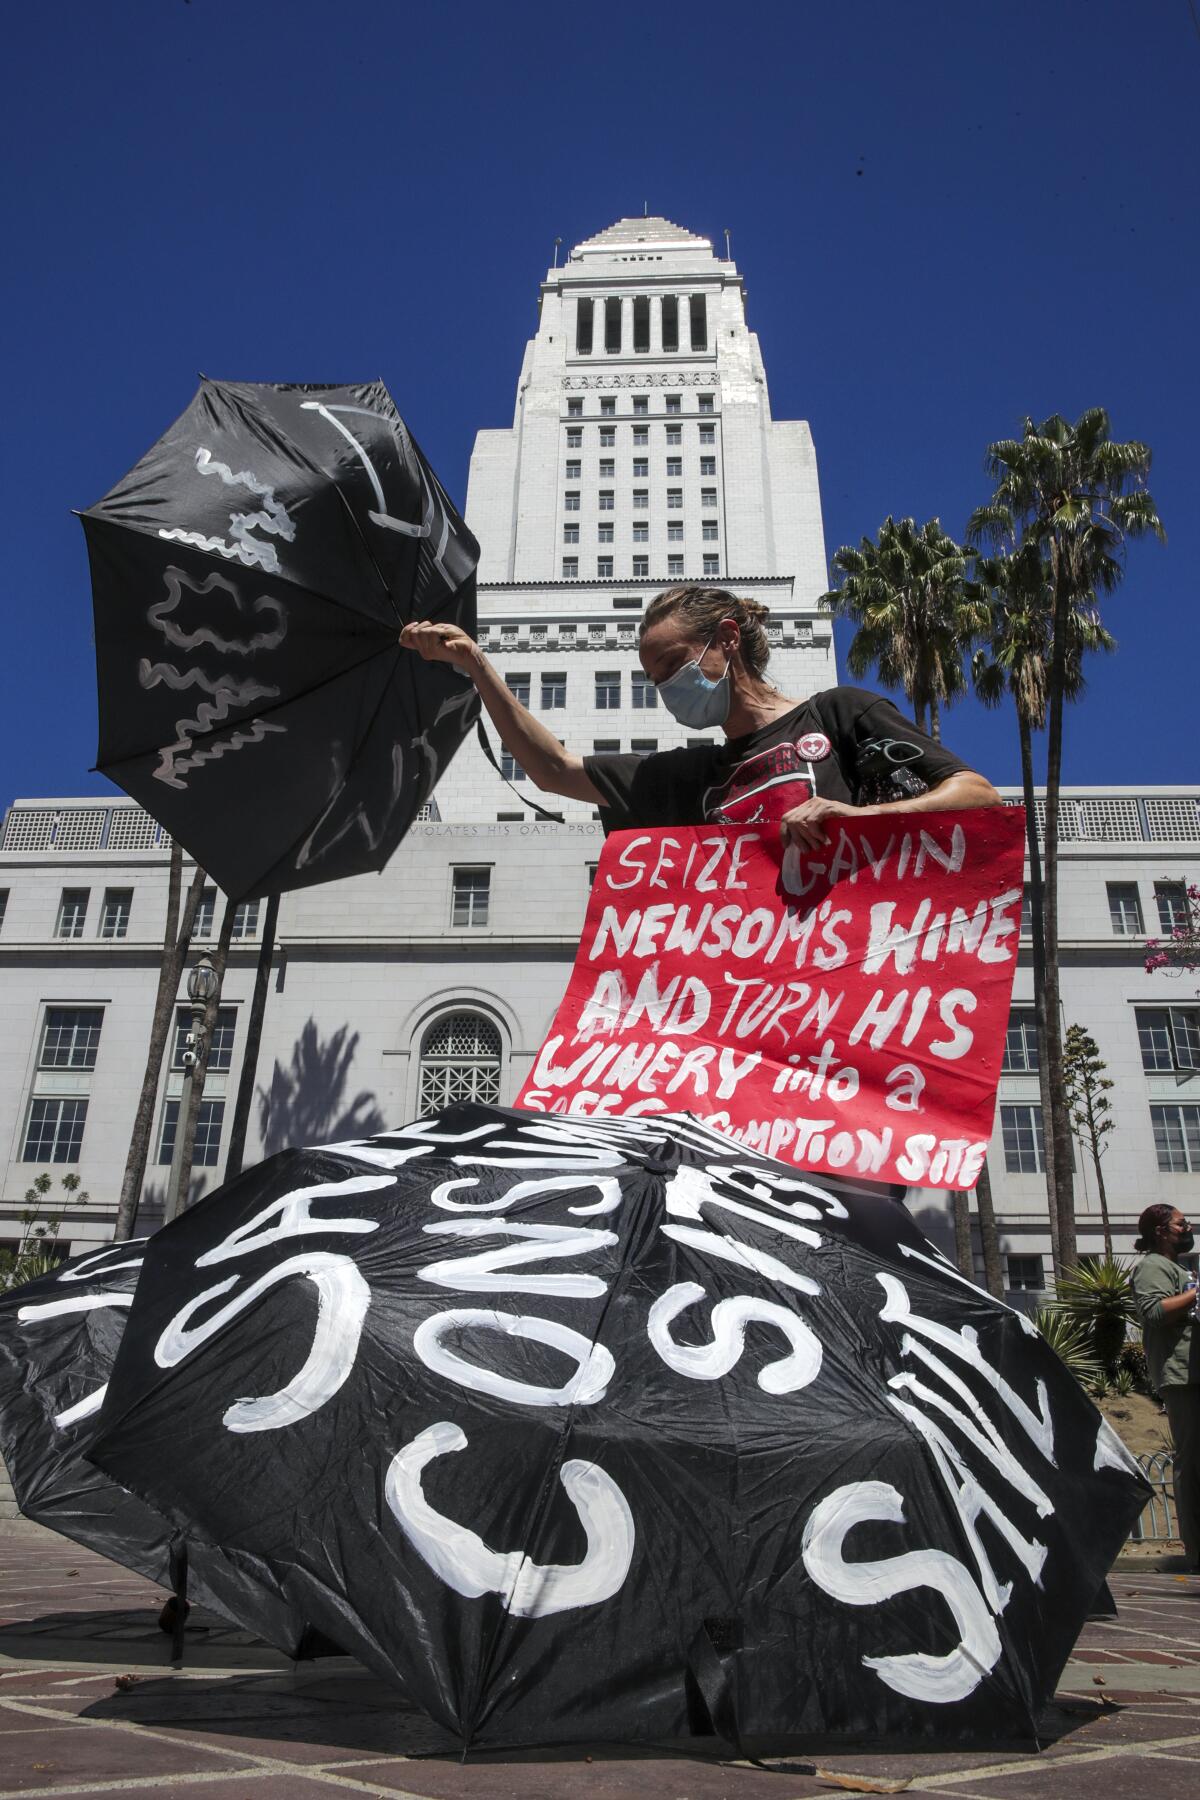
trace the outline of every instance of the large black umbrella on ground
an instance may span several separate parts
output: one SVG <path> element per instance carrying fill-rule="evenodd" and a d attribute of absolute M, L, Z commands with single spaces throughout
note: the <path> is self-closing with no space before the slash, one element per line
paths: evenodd
<path fill-rule="evenodd" d="M 1146 1496 L 1135 1465 L 1051 1350 L 1023 1318 L 964 1281 L 880 1190 L 819 1186 L 686 1118 L 584 1121 L 463 1104 L 404 1130 L 356 1143 L 279 1153 L 156 1235 L 113 1376 L 96 1461 L 176 1521 L 196 1520 L 216 1543 L 260 1559 L 293 1605 L 471 1744 L 663 1738 L 713 1724 L 736 1742 L 825 1734 L 1030 1735 L 1106 1572 Z"/>
<path fill-rule="evenodd" d="M 205 381 L 188 409 L 110 493 L 83 514 L 92 572 L 100 713 L 98 766 L 156 817 L 232 897 L 281 891 L 383 867 L 477 715 L 475 689 L 447 664 L 430 664 L 398 646 L 398 632 L 411 618 L 449 619 L 474 634 L 477 547 L 380 383 L 328 388 Z"/>
<path fill-rule="evenodd" d="M 198 1600 L 292 1656 L 321 1647 L 252 1556 L 227 1553 L 193 1528 L 179 1528 L 84 1459 L 99 1426 L 108 1378 L 126 1325 L 147 1243 L 137 1238 L 74 1257 L 55 1270 L 0 1297 L 0 1448 L 20 1510 L 26 1517 L 116 1561 L 181 1596 Z"/>

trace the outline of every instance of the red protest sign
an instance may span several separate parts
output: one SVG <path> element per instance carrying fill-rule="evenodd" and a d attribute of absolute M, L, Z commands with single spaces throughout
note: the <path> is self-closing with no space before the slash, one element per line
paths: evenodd
<path fill-rule="evenodd" d="M 956 813 L 877 815 L 828 822 L 829 846 L 782 855 L 774 832 L 707 827 L 616 833 L 605 844 L 568 990 L 516 1104 L 530 1109 L 591 1115 L 690 1111 L 763 1153 L 818 1171 L 841 1170 L 871 1179 L 950 1188 L 974 1187 L 989 1139 L 1019 939 L 1023 862 L 1023 812 L 1016 807 Z"/>

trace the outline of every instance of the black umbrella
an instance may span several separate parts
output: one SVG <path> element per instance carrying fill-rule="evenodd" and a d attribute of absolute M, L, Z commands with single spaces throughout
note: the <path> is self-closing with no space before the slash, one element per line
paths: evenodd
<path fill-rule="evenodd" d="M 477 715 L 475 688 L 447 664 L 430 664 L 397 645 L 400 628 L 412 618 L 449 619 L 474 634 L 477 547 L 380 383 L 335 388 L 205 381 L 188 409 L 114 489 L 82 515 L 92 571 L 100 719 L 97 765 L 147 809 L 231 897 L 277 892 L 383 867 Z"/>
<path fill-rule="evenodd" d="M 85 1460 L 100 1421 L 108 1379 L 128 1317 L 147 1241 L 135 1238 L 66 1260 L 59 1268 L 0 1297 L 0 1449 L 23 1515 L 171 1590 L 180 1598 L 190 1596 L 293 1656 L 321 1647 L 252 1557 L 228 1554 L 195 1531 L 170 1526 L 162 1515 Z"/>
<path fill-rule="evenodd" d="M 1029 1735 L 1146 1492 L 1134 1463 L 1029 1322 L 964 1280 L 880 1191 L 816 1184 L 685 1117 L 587 1121 L 463 1104 L 406 1129 L 356 1143 L 282 1153 L 194 1208 L 152 1240 L 93 1456 L 176 1521 L 196 1520 L 216 1543 L 263 1560 L 291 1603 L 468 1742 L 499 1745 L 573 1739 L 659 1739 L 713 1724 L 733 1741 L 815 1734 Z"/>

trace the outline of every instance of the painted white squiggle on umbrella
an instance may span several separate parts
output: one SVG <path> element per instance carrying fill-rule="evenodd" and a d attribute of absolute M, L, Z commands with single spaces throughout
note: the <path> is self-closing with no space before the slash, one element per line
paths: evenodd
<path fill-rule="evenodd" d="M 501 1596 L 506 1611 L 517 1617 L 537 1618 L 600 1603 L 618 1592 L 631 1568 L 636 1532 L 629 1505 L 617 1483 L 595 1464 L 574 1458 L 564 1462 L 558 1476 L 585 1532 L 588 1546 L 581 1563 L 538 1565 L 524 1551 L 500 1552 L 491 1549 L 478 1534 L 437 1512 L 426 1500 L 421 1484 L 422 1470 L 436 1457 L 466 1450 L 469 1440 L 458 1426 L 444 1420 L 427 1428 L 393 1457 L 385 1481 L 385 1498 L 406 1537 L 437 1576 L 458 1593 L 471 1600 L 492 1592 Z"/>
<path fill-rule="evenodd" d="M 943 1704 L 968 1697 L 1000 1659 L 1002 1647 L 995 1620 L 963 1563 L 944 1552 L 928 1548 L 874 1561 L 846 1562 L 843 1556 L 844 1540 L 856 1524 L 868 1522 L 904 1523 L 904 1497 L 889 1483 L 874 1480 L 851 1483 L 834 1491 L 816 1506 L 805 1525 L 801 1553 L 806 1571 L 819 1588 L 844 1604 L 875 1607 L 902 1593 L 923 1587 L 939 1595 L 952 1612 L 960 1642 L 945 1656 L 920 1653 L 862 1657 L 863 1666 L 874 1669 L 886 1685 L 909 1698 Z"/>
<path fill-rule="evenodd" d="M 216 571 L 199 581 L 174 565 L 169 565 L 162 575 L 168 595 L 148 608 L 147 621 L 176 647 L 191 650 L 205 643 L 224 653 L 245 656 L 278 647 L 287 633 L 286 615 L 282 603 L 268 595 L 259 595 L 246 606 L 237 586 Z M 275 622 L 243 638 L 221 636 L 207 622 L 190 632 L 183 630 L 173 617 L 180 605 L 185 587 L 196 596 L 206 598 L 218 592 L 228 595 L 237 613 Z"/>
<path fill-rule="evenodd" d="M 295 525 L 283 504 L 276 497 L 273 487 L 261 481 L 249 470 L 233 472 L 228 465 L 213 458 L 207 447 L 201 446 L 195 451 L 195 465 L 200 475 L 216 475 L 226 487 L 240 487 L 263 501 L 262 509 L 252 513 L 233 512 L 230 516 L 230 540 L 180 528 L 159 528 L 158 535 L 161 539 L 186 543 L 269 573 L 278 573 L 281 566 L 276 546 L 253 536 L 253 530 L 257 529 L 290 542 L 294 541 Z"/>
<path fill-rule="evenodd" d="M 223 1414 L 223 1423 L 231 1432 L 246 1433 L 276 1429 L 293 1424 L 315 1412 L 339 1390 L 353 1370 L 371 1293 L 367 1283 L 349 1257 L 315 1251 L 289 1258 L 243 1289 L 197 1325 L 190 1324 L 195 1314 L 236 1285 L 237 1274 L 211 1287 L 187 1302 L 165 1328 L 155 1349 L 155 1360 L 160 1368 L 172 1368 L 256 1302 L 270 1288 L 297 1275 L 311 1281 L 318 1293 L 318 1316 L 311 1350 L 300 1372 L 275 1395 L 239 1399 Z"/>
<path fill-rule="evenodd" d="M 18 1309 L 18 1323 L 29 1324 L 63 1316 L 110 1308 L 131 1306 L 133 1298 L 131 1292 L 87 1295 L 69 1295 L 57 1300 L 26 1304 Z M 104 1383 L 96 1390 L 54 1416 L 53 1423 L 60 1428 L 67 1428 L 99 1412 L 105 1398 L 108 1383 Z M 59 1275 L 59 1280 L 87 1278 L 85 1273 Z M 134 1261 L 109 1266 L 116 1268 L 140 1266 L 141 1258 Z"/>

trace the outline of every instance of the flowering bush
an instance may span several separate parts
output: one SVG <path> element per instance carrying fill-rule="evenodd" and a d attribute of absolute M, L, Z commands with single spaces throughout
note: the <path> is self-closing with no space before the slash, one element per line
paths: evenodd
<path fill-rule="evenodd" d="M 1166 939 L 1147 938 L 1144 967 L 1148 974 L 1164 969 L 1174 974 L 1195 973 L 1200 967 L 1200 885 L 1190 884 L 1186 888 L 1187 916 Z"/>

